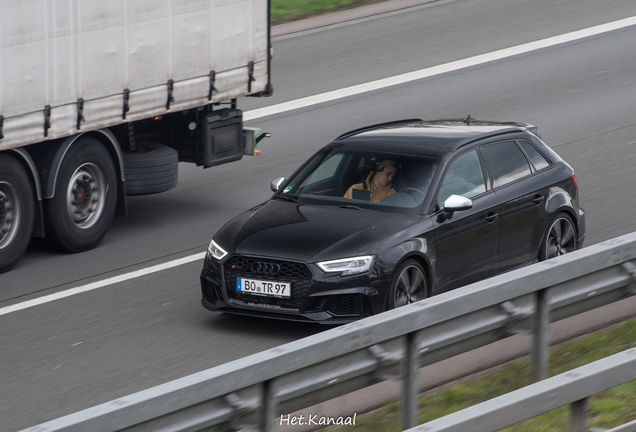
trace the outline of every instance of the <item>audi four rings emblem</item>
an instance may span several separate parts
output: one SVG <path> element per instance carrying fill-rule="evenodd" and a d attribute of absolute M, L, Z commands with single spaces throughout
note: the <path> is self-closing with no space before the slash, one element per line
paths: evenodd
<path fill-rule="evenodd" d="M 280 266 L 279 264 L 259 262 L 256 262 L 251 265 L 251 271 L 255 273 L 274 275 L 278 274 L 280 271 Z"/>

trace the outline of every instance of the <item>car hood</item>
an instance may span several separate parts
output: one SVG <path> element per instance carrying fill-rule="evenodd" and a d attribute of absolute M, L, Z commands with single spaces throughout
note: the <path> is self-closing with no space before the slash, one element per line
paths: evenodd
<path fill-rule="evenodd" d="M 350 209 L 333 206 L 320 206 L 296 203 L 279 200 L 271 200 L 238 216 L 221 228 L 214 238 L 217 243 L 231 253 L 236 253 L 315 262 L 358 255 L 377 242 L 393 233 L 405 224 L 400 219 L 413 220 L 413 216 L 375 211 Z"/>

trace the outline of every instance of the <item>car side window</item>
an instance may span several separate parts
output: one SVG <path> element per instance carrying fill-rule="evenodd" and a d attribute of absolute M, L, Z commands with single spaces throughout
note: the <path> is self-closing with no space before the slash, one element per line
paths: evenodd
<path fill-rule="evenodd" d="M 441 209 L 447 198 L 454 194 L 470 198 L 485 192 L 486 190 L 482 168 L 476 150 L 472 150 L 462 155 L 452 162 L 446 173 L 439 192 L 437 200 L 438 205 Z"/>
<path fill-rule="evenodd" d="M 493 175 L 493 187 L 499 187 L 531 174 L 530 166 L 526 157 L 514 141 L 508 141 L 495 144 L 487 145 L 482 148 L 482 151 L 487 160 Z"/>
<path fill-rule="evenodd" d="M 527 141 L 523 140 L 519 140 L 518 142 L 522 147 L 530 159 L 536 170 L 538 171 L 549 166 L 549 162 L 546 159 L 532 144 Z"/>

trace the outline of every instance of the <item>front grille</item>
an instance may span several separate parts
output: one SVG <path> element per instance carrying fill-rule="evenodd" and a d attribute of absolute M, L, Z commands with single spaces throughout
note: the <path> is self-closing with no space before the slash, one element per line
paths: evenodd
<path fill-rule="evenodd" d="M 226 291 L 229 298 L 249 302 L 260 304 L 274 305 L 286 308 L 300 309 L 311 285 L 313 276 L 312 272 L 306 264 L 302 263 L 270 259 L 239 256 L 232 256 L 223 266 Z M 236 292 L 236 277 L 240 277 L 275 282 L 291 282 L 291 299 L 261 296 Z M 260 267 L 265 271 L 259 271 Z"/>
<path fill-rule="evenodd" d="M 362 315 L 362 297 L 358 294 L 347 294 L 345 295 L 338 295 L 330 297 L 326 307 L 326 310 L 334 315 L 341 316 L 350 316 L 348 315 L 358 316 Z"/>

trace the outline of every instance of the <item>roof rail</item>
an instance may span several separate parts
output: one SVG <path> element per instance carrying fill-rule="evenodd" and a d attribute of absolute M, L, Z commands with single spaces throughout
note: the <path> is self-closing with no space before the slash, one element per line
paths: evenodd
<path fill-rule="evenodd" d="M 346 132 L 337 137 L 335 141 L 366 131 L 375 129 L 376 128 L 384 126 L 388 126 L 406 123 L 419 122 L 424 121 L 419 118 L 410 118 L 408 119 L 398 120 L 387 122 L 380 123 L 363 127 Z"/>
<path fill-rule="evenodd" d="M 469 115 L 467 119 L 455 118 L 451 118 L 431 120 L 425 120 L 424 123 L 439 123 L 446 122 L 465 123 L 468 125 L 478 124 L 485 125 L 489 124 L 492 125 L 504 125 L 520 127 L 526 128 L 529 132 L 533 134 L 539 138 L 542 138 L 538 127 L 533 125 L 521 122 L 509 121 L 496 121 L 478 120 L 474 119 Z"/>

